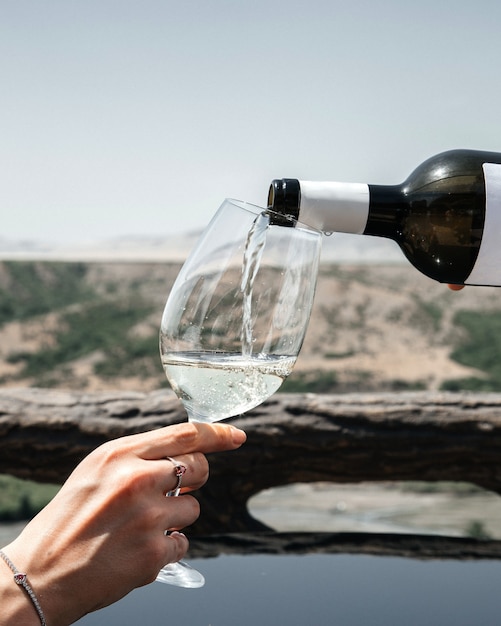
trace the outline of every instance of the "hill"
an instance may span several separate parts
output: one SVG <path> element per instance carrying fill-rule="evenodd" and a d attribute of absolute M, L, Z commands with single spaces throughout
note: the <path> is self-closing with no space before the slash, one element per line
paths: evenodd
<path fill-rule="evenodd" d="M 501 389 L 501 292 L 494 288 L 470 288 L 454 293 L 422 276 L 409 266 L 398 264 L 332 264 L 325 262 L 321 268 L 313 314 L 303 348 L 294 372 L 284 386 L 283 391 L 302 390 L 329 392 L 413 389 Z M 0 265 L 0 386 L 36 386 L 94 390 L 107 389 L 151 390 L 166 385 L 158 355 L 158 326 L 166 297 L 179 269 L 177 262 L 91 262 L 3 261 Z"/>

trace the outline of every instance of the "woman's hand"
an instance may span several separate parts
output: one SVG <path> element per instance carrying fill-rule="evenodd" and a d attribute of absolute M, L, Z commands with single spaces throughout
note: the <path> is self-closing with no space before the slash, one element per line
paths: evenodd
<path fill-rule="evenodd" d="M 179 531 L 165 536 L 165 530 L 175 531 L 193 523 L 199 515 L 199 503 L 190 495 L 166 499 L 166 493 L 177 485 L 173 463 L 165 458 L 172 457 L 187 468 L 182 480 L 182 493 L 201 487 L 208 478 L 208 463 L 204 453 L 235 449 L 245 442 L 245 433 L 226 424 L 192 424 L 186 423 L 111 441 L 99 447 L 80 463 L 55 497 L 28 525 L 17 539 L 3 549 L 20 571 L 26 572 L 50 626 L 70 624 L 86 614 L 115 602 L 135 588 L 152 582 L 165 564 L 180 560 L 188 549 L 188 540 Z M 0 561 L 0 589 L 5 588 L 7 576 L 13 591 L 29 606 L 29 600 L 13 582 L 6 564 Z M 0 615 L 0 625 L 14 623 L 5 618 L 5 604 L 0 602 L 4 616 Z"/>

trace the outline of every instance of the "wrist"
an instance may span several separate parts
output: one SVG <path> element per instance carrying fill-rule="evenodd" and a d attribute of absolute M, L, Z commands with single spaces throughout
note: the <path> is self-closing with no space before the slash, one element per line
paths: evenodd
<path fill-rule="evenodd" d="M 22 587 L 15 582 L 13 573 L 10 568 L 4 560 L 0 558 L 0 626 L 12 626 L 12 624 L 18 624 L 24 626 L 40 626 L 41 622 L 37 611 L 30 598 Z"/>
<path fill-rule="evenodd" d="M 89 606 L 88 597 L 83 584 L 79 586 L 75 583 L 71 583 L 72 574 L 68 572 L 68 558 L 62 558 L 52 554 L 52 550 L 44 545 L 40 548 L 30 535 L 30 523 L 22 533 L 11 543 L 4 548 L 5 553 L 18 570 L 26 572 L 29 582 L 43 612 L 47 626 L 67 626 L 75 622 L 89 612 L 96 609 Z M 2 570 L 2 590 L 7 586 L 9 590 L 9 597 L 16 593 L 20 596 L 20 600 L 26 603 L 25 614 L 30 616 L 29 621 L 12 621 L 8 619 L 3 620 L 3 601 L 0 599 L 0 626 L 41 626 L 41 621 L 31 600 L 23 588 L 18 586 L 13 579 L 13 573 L 1 557 L 0 566 Z M 78 571 L 82 568 L 71 561 L 71 569 Z M 16 608 L 20 603 L 16 601 Z"/>

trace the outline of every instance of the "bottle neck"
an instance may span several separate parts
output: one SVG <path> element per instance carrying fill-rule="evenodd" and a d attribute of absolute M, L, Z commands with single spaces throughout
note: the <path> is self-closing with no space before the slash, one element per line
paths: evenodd
<path fill-rule="evenodd" d="M 300 192 L 299 221 L 325 232 L 341 232 L 357 234 L 363 233 L 367 222 L 369 210 L 369 188 L 368 184 L 322 181 L 300 181 Z"/>
<path fill-rule="evenodd" d="M 290 218 L 297 220 L 299 214 L 300 194 L 300 185 L 298 179 L 276 179 L 272 181 L 269 189 L 267 205 L 269 210 L 270 225 L 292 226 Z"/>
<path fill-rule="evenodd" d="M 301 222 L 324 232 L 340 232 L 381 236 L 398 240 L 399 224 L 403 214 L 407 211 L 408 203 L 400 185 L 386 186 L 354 183 L 299 181 L 295 179 L 276 179 L 271 184 L 268 200 L 268 207 L 275 212 L 273 216 L 277 223 L 282 223 L 280 216 L 291 215 Z"/>
<path fill-rule="evenodd" d="M 400 237 L 402 220 L 403 216 L 408 212 L 409 204 L 405 194 L 403 193 L 401 185 L 369 185 L 370 204 L 370 208 L 366 225 L 363 234 L 389 238 L 398 241 Z"/>

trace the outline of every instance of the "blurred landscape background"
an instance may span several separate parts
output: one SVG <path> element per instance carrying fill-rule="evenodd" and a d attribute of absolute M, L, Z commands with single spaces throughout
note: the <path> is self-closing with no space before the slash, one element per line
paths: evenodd
<path fill-rule="evenodd" d="M 331 393 L 418 390 L 501 391 L 501 299 L 496 288 L 468 288 L 455 293 L 419 274 L 403 260 L 398 250 L 386 248 L 388 242 L 372 242 L 358 251 L 353 241 L 327 237 L 313 312 L 305 342 L 293 373 L 281 388 L 281 392 Z M 6 250 L 0 263 L 0 388 L 34 386 L 60 389 L 149 391 L 167 386 L 158 355 L 158 329 L 165 300 L 187 249 L 142 240 L 132 247 L 123 243 L 86 255 L 76 249 L 62 261 L 54 251 Z M 251 513 L 277 530 L 358 530 L 390 532 L 407 531 L 486 537 L 501 537 L 501 502 L 498 496 L 467 484 L 382 484 L 334 485 L 329 483 L 272 489 L 251 499 Z M 0 480 L 0 520 L 11 523 L 29 518 L 56 492 L 57 486 L 40 485 L 2 476 Z"/>
<path fill-rule="evenodd" d="M 365 254 L 369 262 L 352 261 L 348 253 L 342 262 L 333 263 L 327 248 L 320 270 L 314 308 L 305 341 L 295 369 L 281 390 L 332 393 L 351 391 L 446 390 L 501 391 L 501 300 L 498 289 L 479 287 L 453 292 L 421 275 L 399 256 L 392 262 L 380 261 L 377 248 Z M 143 241 L 141 261 L 134 257 L 92 261 L 20 260 L 0 260 L 0 386 L 34 386 L 92 390 L 114 388 L 147 391 L 166 385 L 158 354 L 158 328 L 166 298 L 180 267 L 181 260 L 172 260 L 168 253 L 161 262 L 148 260 L 146 250 L 156 250 L 153 244 L 148 248 Z"/>
<path fill-rule="evenodd" d="M 334 180 L 390 185 L 400 183 L 427 157 L 458 147 L 501 152 L 498 129 L 501 81 L 493 79 L 493 67 L 501 52 L 501 3 L 491 0 L 448 2 L 423 0 L 418 4 L 397 0 L 338 2 L 331 0 L 255 0 L 251 2 L 148 0 L 51 0 L 17 0 L 0 6 L 0 135 L 0 210 L 0 390 L 29 386 L 86 390 L 147 390 L 167 387 L 158 352 L 157 334 L 165 299 L 187 250 L 226 196 L 263 205 L 271 179 Z M 501 290 L 474 287 L 454 294 L 409 267 L 393 244 L 335 235 L 324 240 L 324 257 L 312 319 L 296 369 L 281 390 L 330 393 L 414 390 L 501 391 Z M 317 484 L 292 485 L 257 495 L 250 504 L 253 515 L 279 530 L 439 533 L 484 538 L 501 536 L 501 497 L 466 484 Z M 4 545 L 59 488 L 0 476 L 0 545 Z M 368 587 L 387 608 L 403 602 L 398 583 L 370 568 Z M 386 623 L 408 623 L 430 599 L 428 579 L 411 583 L 417 593 L 400 618 L 386 619 Z M 377 621 L 380 611 L 363 588 L 363 576 L 356 575 L 352 604 L 366 610 L 365 622 Z M 473 585 L 464 593 L 446 576 L 436 590 L 458 608 L 471 599 Z M 341 625 L 343 599 L 331 594 L 351 573 L 343 565 L 327 596 Z M 131 620 L 126 603 L 122 619 L 96 617 L 113 625 Z M 143 621 L 153 603 L 135 597 Z M 165 618 L 165 596 L 162 589 L 156 617 Z M 275 623 L 290 601 L 279 593 L 280 615 L 265 623 Z M 220 582 L 226 608 L 228 575 Z M 310 614 L 313 595 L 303 603 Z M 489 581 L 478 578 L 482 593 Z M 192 604 L 206 612 L 204 600 Z M 300 590 L 310 589 L 303 575 Z M 347 623 L 357 619 L 351 607 Z"/>

